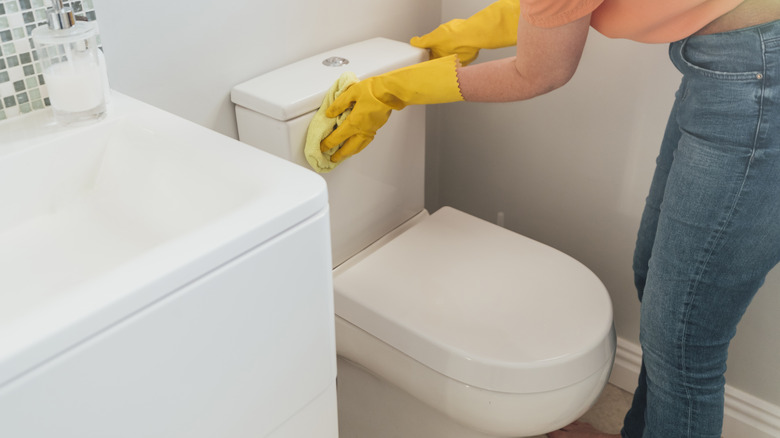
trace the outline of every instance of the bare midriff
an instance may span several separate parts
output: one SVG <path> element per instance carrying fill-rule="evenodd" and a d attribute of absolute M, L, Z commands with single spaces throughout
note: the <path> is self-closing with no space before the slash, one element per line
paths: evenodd
<path fill-rule="evenodd" d="M 706 35 L 731 31 L 762 24 L 777 20 L 780 20 L 780 0 L 744 0 L 740 5 L 711 22 L 693 35 Z"/>

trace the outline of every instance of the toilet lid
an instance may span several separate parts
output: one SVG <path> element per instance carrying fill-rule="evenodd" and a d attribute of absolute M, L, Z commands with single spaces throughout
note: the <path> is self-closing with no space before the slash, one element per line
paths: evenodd
<path fill-rule="evenodd" d="M 544 392 L 577 383 L 601 369 L 613 358 L 614 346 L 611 302 L 605 287 L 591 271 L 574 259 L 548 246 L 446 206 L 334 278 L 336 313 L 344 319 L 434 370 L 469 385 L 495 391 L 518 393 Z"/>

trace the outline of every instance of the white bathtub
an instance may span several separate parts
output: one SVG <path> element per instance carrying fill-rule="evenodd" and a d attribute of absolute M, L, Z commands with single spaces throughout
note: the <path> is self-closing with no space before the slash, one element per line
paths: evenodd
<path fill-rule="evenodd" d="M 159 437 L 336 437 L 335 377 L 336 373 L 326 185 L 313 173 L 177 117 L 116 93 L 108 118 L 93 125 L 64 129 L 45 124 L 46 111 L 0 124 L 0 437 L 18 438 Z"/>

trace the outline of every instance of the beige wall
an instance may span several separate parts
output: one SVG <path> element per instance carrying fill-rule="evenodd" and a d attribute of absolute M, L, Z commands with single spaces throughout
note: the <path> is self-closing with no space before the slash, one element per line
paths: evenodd
<path fill-rule="evenodd" d="M 231 136 L 237 138 L 233 106 L 229 98 L 230 89 L 235 85 L 267 71 L 335 47 L 377 36 L 404 40 L 433 26 L 438 22 L 440 14 L 440 0 L 328 0 L 261 0 L 229 1 L 209 0 L 169 1 L 147 0 L 120 1 L 116 0 L 94 0 L 112 88 Z"/>

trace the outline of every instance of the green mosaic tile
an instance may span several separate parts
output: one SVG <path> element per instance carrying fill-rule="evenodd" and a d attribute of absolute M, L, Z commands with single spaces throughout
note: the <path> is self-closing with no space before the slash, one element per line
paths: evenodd
<path fill-rule="evenodd" d="M 47 19 L 46 8 L 51 5 L 50 0 L 0 0 L 0 70 L 0 107 L 3 111 L 0 119 L 11 118 L 24 113 L 45 108 L 49 103 L 38 55 L 29 36 L 32 30 Z M 65 4 L 72 7 L 77 14 L 86 16 L 91 20 L 95 19 L 94 0 L 74 1 L 65 0 Z"/>

